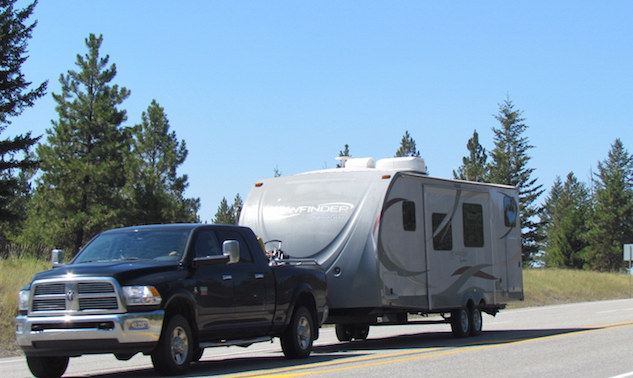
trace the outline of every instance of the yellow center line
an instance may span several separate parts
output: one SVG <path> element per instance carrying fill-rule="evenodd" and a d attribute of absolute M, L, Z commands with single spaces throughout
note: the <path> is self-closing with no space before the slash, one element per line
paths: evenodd
<path fill-rule="evenodd" d="M 232 378 L 257 377 L 296 376 L 300 375 L 313 374 L 315 373 L 294 373 L 287 375 L 276 375 L 274 374 L 290 371 L 300 370 L 318 367 L 322 367 L 341 364 L 345 363 L 356 362 L 373 359 L 394 357 L 411 354 L 419 354 L 421 350 L 417 350 L 413 351 L 409 350 L 410 351 L 405 351 L 389 353 L 378 355 L 373 355 L 357 357 L 345 358 L 343 355 L 341 359 L 339 359 L 332 361 L 307 364 L 303 364 L 299 366 L 295 366 L 284 368 L 274 369 L 255 375 L 251 372 L 237 375 L 231 375 Z M 442 349 L 439 347 L 435 347 L 433 348 L 423 349 L 422 352 L 429 352 Z"/>
<path fill-rule="evenodd" d="M 273 377 L 277 378 L 288 377 L 294 377 L 317 374 L 321 374 L 354 369 L 364 368 L 428 358 L 445 356 L 460 353 L 477 351 L 499 347 L 505 345 L 510 345 L 557 338 L 570 335 L 574 335 L 603 330 L 611 330 L 621 328 L 632 327 L 633 323 L 629 321 L 588 327 L 582 330 L 562 333 L 546 336 L 542 336 L 525 339 L 525 338 L 486 341 L 487 344 L 473 347 L 455 349 L 434 353 L 428 353 L 443 349 L 442 347 L 437 347 L 425 349 L 417 349 L 413 351 L 405 351 L 375 355 L 349 358 L 345 358 L 334 361 L 323 362 L 270 370 L 256 373 L 254 372 L 230 376 L 235 378 L 246 377 Z M 368 360 L 378 360 L 376 359 L 384 360 L 359 365 L 347 366 L 342 366 L 310 372 L 301 372 L 298 370 L 304 370 L 312 368 L 326 367 L 346 363 L 358 362 Z M 388 359 L 394 357 L 412 355 L 411 356 L 393 359 Z"/>

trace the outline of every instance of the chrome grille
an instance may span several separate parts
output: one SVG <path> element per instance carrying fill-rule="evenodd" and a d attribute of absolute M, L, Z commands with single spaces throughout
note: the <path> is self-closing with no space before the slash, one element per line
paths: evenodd
<path fill-rule="evenodd" d="M 31 313 L 43 315 L 62 315 L 88 313 L 102 313 L 123 312 L 118 293 L 116 282 L 112 279 L 78 279 L 61 282 L 59 281 L 36 281 L 33 285 L 32 294 Z"/>
<path fill-rule="evenodd" d="M 107 297 L 103 298 L 79 298 L 79 311 L 98 309 L 107 309 L 116 310 L 118 307 L 117 303 L 116 298 Z"/>
<path fill-rule="evenodd" d="M 66 300 L 63 298 L 59 299 L 39 299 L 33 302 L 33 311 L 61 311 L 65 310 Z"/>
<path fill-rule="evenodd" d="M 65 287 L 65 283 L 54 283 L 56 284 L 51 284 L 41 285 L 37 286 L 34 293 L 37 297 L 37 295 L 60 294 L 64 294 Z"/>
<path fill-rule="evenodd" d="M 88 282 L 84 283 L 80 282 L 78 285 L 78 294 L 99 293 L 114 293 L 114 288 L 111 283 L 107 282 Z"/>

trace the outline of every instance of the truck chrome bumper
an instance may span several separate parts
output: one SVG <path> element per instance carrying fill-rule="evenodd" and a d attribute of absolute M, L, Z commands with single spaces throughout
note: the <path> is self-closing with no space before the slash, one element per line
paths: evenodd
<path fill-rule="evenodd" d="M 15 317 L 16 334 L 17 344 L 24 348 L 37 348 L 37 343 L 79 341 L 94 341 L 95 347 L 99 347 L 99 340 L 115 340 L 120 344 L 154 343 L 158 341 L 161 332 L 164 315 L 163 309 L 150 312 L 96 315 L 66 316 L 40 316 L 36 317 L 20 316 Z M 88 349 L 85 353 L 91 353 Z"/>

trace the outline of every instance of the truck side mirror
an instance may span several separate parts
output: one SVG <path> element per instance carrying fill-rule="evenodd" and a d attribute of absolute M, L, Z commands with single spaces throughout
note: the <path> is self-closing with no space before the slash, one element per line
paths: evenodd
<path fill-rule="evenodd" d="M 63 250 L 59 249 L 55 249 L 51 250 L 51 256 L 52 268 L 56 268 L 63 265 Z"/>
<path fill-rule="evenodd" d="M 223 242 L 222 249 L 224 255 L 229 257 L 228 265 L 239 262 L 240 255 L 239 248 L 239 242 L 235 240 L 227 240 Z"/>

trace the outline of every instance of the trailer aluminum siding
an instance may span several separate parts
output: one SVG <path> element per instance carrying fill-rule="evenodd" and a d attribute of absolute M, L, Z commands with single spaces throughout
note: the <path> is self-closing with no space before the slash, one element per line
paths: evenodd
<path fill-rule="evenodd" d="M 520 237 L 517 192 L 513 187 L 440 179 L 409 171 L 368 169 L 334 169 L 263 180 L 249 193 L 241 213 L 240 224 L 251 228 L 264 240 L 281 239 L 285 252 L 293 257 L 315 259 L 327 272 L 329 301 L 332 310 L 363 308 L 403 310 L 414 312 L 438 312 L 463 306 L 466 300 L 483 301 L 488 305 L 496 305 L 523 298 Z"/>

